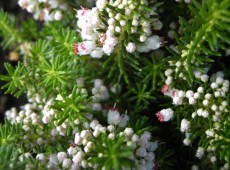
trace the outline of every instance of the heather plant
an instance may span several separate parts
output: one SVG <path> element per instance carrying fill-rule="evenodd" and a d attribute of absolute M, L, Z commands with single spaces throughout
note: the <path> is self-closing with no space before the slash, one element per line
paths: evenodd
<path fill-rule="evenodd" d="M 6 75 L 0 75 L 0 79 L 5 83 L 2 87 L 3 91 L 18 98 L 25 94 L 28 102 L 19 108 L 14 107 L 5 112 L 5 121 L 0 127 L 0 169 L 86 169 L 121 170 L 136 169 L 141 170 L 164 169 L 229 169 L 230 164 L 229 101 L 229 71 L 227 60 L 229 55 L 230 33 L 230 4 L 228 0 L 184 1 L 126 0 L 104 0 L 77 2 L 73 0 L 18 0 L 18 6 L 30 13 L 32 19 L 20 20 L 3 10 L 0 11 L 0 32 L 2 48 L 6 49 L 18 57 L 16 67 L 9 62 L 5 63 Z M 190 156 L 180 156 L 181 149 Z M 184 164 L 180 167 L 177 163 L 183 159 Z M 173 137 L 178 140 L 172 142 Z"/>

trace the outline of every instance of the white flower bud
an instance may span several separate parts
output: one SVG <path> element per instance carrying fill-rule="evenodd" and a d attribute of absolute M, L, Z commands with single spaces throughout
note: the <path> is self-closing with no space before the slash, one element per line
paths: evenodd
<path fill-rule="evenodd" d="M 201 81 L 206 82 L 207 82 L 209 78 L 208 75 L 204 74 L 205 75 L 201 75 Z"/>
<path fill-rule="evenodd" d="M 71 159 L 68 158 L 64 159 L 64 160 L 62 164 L 62 167 L 68 169 L 72 166 L 72 162 Z"/>
<path fill-rule="evenodd" d="M 185 97 L 185 92 L 181 90 L 178 92 L 178 97 L 182 98 Z"/>
<path fill-rule="evenodd" d="M 190 97 L 189 100 L 189 104 L 191 105 L 193 105 L 197 102 L 196 101 L 194 97 Z"/>
<path fill-rule="evenodd" d="M 45 163 L 46 159 L 45 155 L 43 153 L 39 153 L 38 155 L 37 153 L 36 159 L 43 163 Z"/>
<path fill-rule="evenodd" d="M 212 89 L 214 89 L 218 88 L 218 84 L 214 82 L 212 83 L 210 84 L 212 85 L 210 85 Z"/>
<path fill-rule="evenodd" d="M 61 163 L 67 158 L 67 154 L 64 152 L 58 152 L 57 156 L 59 163 Z"/>
<path fill-rule="evenodd" d="M 202 112 L 202 116 L 205 118 L 207 118 L 209 116 L 209 112 L 205 110 Z"/>
<path fill-rule="evenodd" d="M 125 26 L 126 25 L 126 21 L 125 20 L 121 20 L 120 23 L 121 26 Z"/>
<path fill-rule="evenodd" d="M 128 16 L 131 14 L 131 10 L 128 8 L 126 8 L 125 11 L 125 15 Z"/>
<path fill-rule="evenodd" d="M 133 135 L 133 129 L 131 128 L 126 128 L 124 131 L 125 135 L 129 136 Z"/>
<path fill-rule="evenodd" d="M 200 93 L 203 93 L 204 92 L 204 88 L 202 87 L 200 87 L 196 90 Z"/>
<path fill-rule="evenodd" d="M 121 18 L 121 14 L 119 12 L 117 15 L 116 13 L 115 19 L 119 21 Z"/>
<path fill-rule="evenodd" d="M 185 138 L 183 141 L 184 145 L 189 146 L 191 144 L 191 140 L 189 138 Z"/>
<path fill-rule="evenodd" d="M 221 93 L 219 91 L 215 91 L 214 94 L 215 97 L 220 97 Z"/>
<path fill-rule="evenodd" d="M 188 120 L 184 119 L 182 119 L 181 123 L 181 127 L 180 128 L 181 132 L 187 132 L 189 130 L 190 126 L 190 122 Z"/>
<path fill-rule="evenodd" d="M 216 83 L 220 85 L 221 84 L 225 81 L 224 80 L 222 77 L 217 77 L 216 79 Z"/>
<path fill-rule="evenodd" d="M 194 92 L 192 90 L 188 90 L 186 93 L 186 97 L 189 99 L 191 97 L 193 97 Z"/>
<path fill-rule="evenodd" d="M 132 22 L 133 27 L 134 26 L 138 26 L 139 25 L 139 21 L 134 19 Z"/>
<path fill-rule="evenodd" d="M 199 147 L 196 152 L 196 158 L 197 156 L 200 160 L 203 156 L 204 154 L 204 148 L 200 147 Z"/>
<path fill-rule="evenodd" d="M 210 93 L 208 93 L 205 95 L 205 99 L 210 100 L 212 96 Z"/>
<path fill-rule="evenodd" d="M 197 113 L 195 112 L 193 112 L 191 117 L 194 118 L 196 117 Z"/>
<path fill-rule="evenodd" d="M 54 15 L 54 19 L 58 21 L 60 21 L 62 19 L 62 15 L 61 11 L 57 10 L 58 11 L 55 11 Z"/>
<path fill-rule="evenodd" d="M 132 143 L 133 141 L 134 143 L 138 142 L 139 138 L 138 135 L 134 134 L 132 137 L 131 141 L 132 139 Z"/>
<path fill-rule="evenodd" d="M 202 102 L 204 106 L 208 106 L 209 102 L 206 98 L 205 100 L 202 101 L 204 102 Z"/>
<path fill-rule="evenodd" d="M 114 18 L 110 18 L 108 21 L 109 26 L 110 25 L 114 25 L 116 21 L 115 20 Z"/>
<path fill-rule="evenodd" d="M 133 53 L 136 49 L 136 47 L 135 43 L 129 42 L 127 46 L 126 45 L 126 49 L 129 53 Z"/>
<path fill-rule="evenodd" d="M 115 139 L 115 134 L 114 133 L 110 133 L 108 136 L 109 139 Z"/>
<path fill-rule="evenodd" d="M 140 38 L 140 42 L 145 42 L 147 39 L 148 38 L 144 35 L 141 35 Z"/>

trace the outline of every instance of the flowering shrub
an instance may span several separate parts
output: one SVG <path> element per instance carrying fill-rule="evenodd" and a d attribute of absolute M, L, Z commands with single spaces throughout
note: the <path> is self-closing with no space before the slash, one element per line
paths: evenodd
<path fill-rule="evenodd" d="M 28 102 L 19 108 L 14 107 L 5 112 L 5 118 L 4 123 L 0 125 L 0 169 L 69 169 L 76 170 L 81 169 L 124 170 L 181 169 L 229 169 L 230 160 L 229 107 L 230 98 L 229 89 L 229 69 L 227 65 L 227 58 L 230 54 L 229 50 L 230 4 L 228 0 L 208 0 L 200 2 L 193 0 L 178 1 L 132 0 L 109 0 L 86 1 L 82 4 L 73 0 L 19 0 L 18 5 L 33 15 L 33 19 L 23 21 L 1 10 L 0 15 L 2 46 L 16 56 L 13 60 L 18 60 L 15 67 L 10 62 L 5 63 L 6 75 L 0 75 L 0 79 L 6 83 L 1 87 L 7 93 L 19 97 L 25 94 Z M 182 159 L 183 163 L 179 166 L 176 162 Z"/>

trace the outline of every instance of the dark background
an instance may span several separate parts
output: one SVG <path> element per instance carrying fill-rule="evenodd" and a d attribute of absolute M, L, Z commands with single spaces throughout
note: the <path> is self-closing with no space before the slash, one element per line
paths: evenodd
<path fill-rule="evenodd" d="M 3 122 L 4 114 L 5 111 L 10 109 L 11 107 L 15 107 L 19 108 L 19 106 L 24 104 L 26 101 L 26 96 L 24 95 L 18 99 L 17 99 L 12 96 L 7 94 L 7 95 L 4 94 L 4 90 L 0 89 L 0 121 Z M 6 11 L 10 14 L 16 15 L 18 19 L 19 18 L 21 21 L 27 15 L 28 15 L 25 11 L 21 10 L 21 8 L 17 5 L 18 0 L 0 0 L 0 10 L 2 10 Z M 8 59 L 9 53 L 10 51 L 2 48 L 1 43 L 0 46 L 0 74 L 6 74 L 7 72 L 4 66 L 4 65 L 5 62 L 9 62 L 14 65 L 16 65 L 17 61 L 13 62 Z M 5 83 L 1 81 L 0 81 L 0 87 Z M 0 38 L 0 43 L 1 41 L 1 36 Z"/>

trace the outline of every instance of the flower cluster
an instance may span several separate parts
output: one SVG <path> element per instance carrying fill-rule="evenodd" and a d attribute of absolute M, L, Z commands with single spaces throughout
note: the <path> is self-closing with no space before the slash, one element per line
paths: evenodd
<path fill-rule="evenodd" d="M 154 152 L 158 146 L 157 142 L 151 142 L 151 133 L 147 131 L 142 132 L 142 134 L 136 134 L 132 128 L 128 126 L 129 118 L 127 114 L 120 114 L 117 108 L 112 108 L 104 115 L 107 120 L 107 124 L 103 125 L 90 113 L 86 113 L 85 116 L 88 121 L 82 122 L 77 117 L 73 120 L 67 119 L 60 124 L 58 122 L 58 110 L 54 109 L 55 101 L 65 102 L 65 100 L 60 94 L 54 99 L 45 100 L 40 98 L 38 94 L 35 94 L 28 99 L 34 103 L 30 104 L 29 103 L 22 107 L 19 113 L 13 108 L 5 113 L 10 123 L 22 124 L 22 128 L 24 131 L 20 142 L 26 142 L 26 148 L 30 149 L 34 147 L 33 152 L 37 153 L 34 158 L 39 161 L 39 166 L 49 169 L 58 169 L 59 166 L 63 169 L 73 169 L 73 170 L 82 168 L 85 169 L 104 169 L 103 165 L 103 161 L 95 161 L 95 159 L 107 160 L 114 159 L 113 156 L 117 156 L 116 158 L 119 162 L 127 159 L 133 162 L 134 167 L 126 167 L 126 165 L 121 165 L 122 168 L 129 169 L 133 168 L 143 170 L 141 169 L 152 170 L 155 166 L 155 154 Z M 102 111 L 102 107 L 99 102 L 108 99 L 108 92 L 101 79 L 94 79 L 94 87 L 92 88 L 93 102 L 93 106 L 92 110 Z M 69 147 L 58 152 L 44 153 L 38 151 L 36 147 L 58 142 L 60 140 L 65 140 Z M 19 162 L 30 157 L 32 159 L 30 151 L 28 153 L 20 155 Z M 107 152 L 125 152 L 130 153 L 125 157 L 119 157 L 119 153 L 111 153 L 111 155 L 106 154 Z M 84 87 L 84 80 L 80 77 L 77 81 L 78 86 Z M 34 164 L 28 164 L 26 168 L 34 168 Z M 71 133 L 68 133 L 69 128 L 72 128 Z M 91 101 L 89 101 L 87 105 L 91 106 Z M 70 94 L 67 98 L 71 98 Z M 95 106 L 96 104 L 101 106 Z"/>
<path fill-rule="evenodd" d="M 147 131 L 140 135 L 135 134 L 132 128 L 127 127 L 127 120 L 122 125 L 117 121 L 120 114 L 117 110 L 114 109 L 109 111 L 108 116 L 108 126 L 104 126 L 100 124 L 98 120 L 92 119 L 88 127 L 84 130 L 76 132 L 74 142 L 75 146 L 70 146 L 67 154 L 71 160 L 71 165 L 68 165 L 74 167 L 90 168 L 95 169 L 102 168 L 99 162 L 94 162 L 94 157 L 90 156 L 95 154 L 101 159 L 110 159 L 106 153 L 107 151 L 111 151 L 113 147 L 112 145 L 108 145 L 108 143 L 102 143 L 106 137 L 111 143 L 116 143 L 122 136 L 122 142 L 118 149 L 127 148 L 131 147 L 132 153 L 129 159 L 136 163 L 137 169 L 153 169 L 154 167 L 155 154 L 154 153 L 157 147 L 157 142 L 150 142 L 151 134 Z M 105 148 L 102 150 L 98 150 L 102 147 Z M 112 117 L 111 112 L 114 112 Z M 119 115 L 116 118 L 115 115 Z M 122 129 L 118 128 L 122 126 Z M 122 119 L 119 120 L 122 121 Z"/>
<path fill-rule="evenodd" d="M 85 8 L 77 11 L 77 15 L 78 21 L 77 23 L 83 42 L 75 44 L 75 53 L 82 55 L 89 55 L 94 58 L 101 58 L 103 54 L 110 55 L 119 48 L 123 45 L 128 53 L 132 53 L 136 51 L 143 52 L 148 52 L 159 48 L 163 45 L 164 41 L 158 36 L 153 34 L 152 29 L 157 30 L 161 29 L 162 23 L 156 18 L 152 19 L 152 17 L 157 15 L 155 7 L 148 7 L 150 2 L 143 0 L 133 1 L 135 0 L 127 0 L 123 1 L 119 0 L 113 1 L 102 0 L 98 0 L 95 7 L 91 9 Z M 142 15 L 138 15 L 137 12 L 142 13 Z M 152 10 L 149 13 L 147 9 Z M 134 38 L 138 36 L 138 39 Z M 127 38 L 127 34 L 129 35 Z"/>
<path fill-rule="evenodd" d="M 172 73 L 171 69 L 167 69 L 165 73 L 167 76 L 166 83 L 161 90 L 163 94 L 172 98 L 172 104 L 178 107 L 178 108 L 187 106 L 187 109 L 191 108 L 192 112 L 184 116 L 187 118 L 182 119 L 180 128 L 181 132 L 185 133 L 186 138 L 184 140 L 184 145 L 190 145 L 193 137 L 196 130 L 194 129 L 200 121 L 204 120 L 204 124 L 203 129 L 207 129 L 204 132 L 203 137 L 205 142 L 199 144 L 201 145 L 198 149 L 196 155 L 198 158 L 202 158 L 206 150 L 209 153 L 208 156 L 211 162 L 216 162 L 217 159 L 215 154 L 217 151 L 217 147 L 216 149 L 214 144 L 229 140 L 221 132 L 229 120 L 225 118 L 229 111 L 227 99 L 227 94 L 229 90 L 229 80 L 224 79 L 224 73 L 220 71 L 214 74 L 210 77 L 206 74 L 202 74 L 201 72 L 197 71 L 194 72 L 194 76 L 199 82 L 203 83 L 203 86 L 199 86 L 194 90 L 187 90 L 187 91 L 171 88 L 171 78 L 170 74 Z M 160 121 L 164 120 L 162 114 L 156 114 Z M 220 127 L 220 123 L 224 123 L 224 125 Z M 205 144 L 207 141 L 209 144 Z M 209 122 L 207 125 L 207 121 Z"/>
<path fill-rule="evenodd" d="M 174 111 L 170 108 L 166 109 L 164 109 L 156 113 L 156 115 L 159 121 L 162 122 L 166 122 L 172 119 Z"/>
<path fill-rule="evenodd" d="M 29 13 L 33 13 L 33 16 L 35 20 L 39 20 L 47 22 L 51 21 L 56 20 L 58 21 L 62 19 L 63 14 L 63 10 L 64 11 L 68 9 L 68 5 L 60 0 L 19 0 L 18 2 L 19 6 L 28 11 Z"/>

